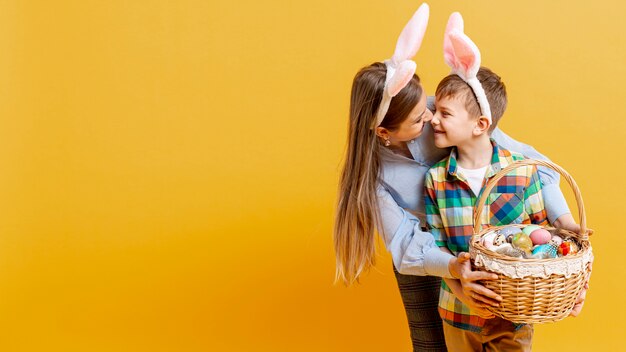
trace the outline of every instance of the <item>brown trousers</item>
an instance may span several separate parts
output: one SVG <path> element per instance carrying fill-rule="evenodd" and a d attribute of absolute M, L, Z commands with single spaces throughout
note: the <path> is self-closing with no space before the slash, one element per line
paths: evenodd
<path fill-rule="evenodd" d="M 488 319 L 481 333 L 477 333 L 461 329 L 444 322 L 443 326 L 446 344 L 449 351 L 460 352 L 466 351 L 470 352 L 477 351 L 521 351 L 526 352 L 532 349 L 533 326 L 527 324 L 515 331 L 515 324 L 501 318 Z"/>

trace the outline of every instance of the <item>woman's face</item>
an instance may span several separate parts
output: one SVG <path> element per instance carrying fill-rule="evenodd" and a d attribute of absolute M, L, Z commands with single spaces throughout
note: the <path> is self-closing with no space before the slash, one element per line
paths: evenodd
<path fill-rule="evenodd" d="M 414 139 L 420 136 L 423 130 L 425 123 L 431 120 L 433 115 L 427 107 L 427 94 L 423 91 L 419 102 L 413 109 L 408 116 L 395 131 L 388 131 L 389 139 L 392 146 L 400 146 L 404 143 Z"/>

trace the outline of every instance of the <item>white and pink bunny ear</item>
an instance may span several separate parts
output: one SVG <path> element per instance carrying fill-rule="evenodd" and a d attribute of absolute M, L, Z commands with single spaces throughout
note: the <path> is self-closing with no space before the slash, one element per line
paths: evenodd
<path fill-rule="evenodd" d="M 444 60 L 448 66 L 452 66 L 452 62 L 454 62 L 452 44 L 450 40 L 449 35 L 452 31 L 457 31 L 464 32 L 464 24 L 463 19 L 459 12 L 453 12 L 448 21 L 444 34 L 444 42 L 443 46 L 444 50 Z"/>
<path fill-rule="evenodd" d="M 398 39 L 394 54 L 390 60 L 396 65 L 398 65 L 403 61 L 412 59 L 416 54 L 420 47 L 426 30 L 429 18 L 429 4 L 423 3 L 405 26 Z"/>
<path fill-rule="evenodd" d="M 401 89 L 405 87 L 413 76 L 416 70 L 416 63 L 411 60 L 405 60 L 400 63 L 395 72 L 392 76 L 387 83 L 386 91 L 391 98 L 397 95 Z"/>
<path fill-rule="evenodd" d="M 457 11 L 450 16 L 444 36 L 444 60 L 448 66 L 452 68 L 452 73 L 457 75 L 467 83 L 473 91 L 476 97 L 481 110 L 482 115 L 487 117 L 491 125 L 492 122 L 491 111 L 489 103 L 483 88 L 477 77 L 481 64 L 481 55 L 479 49 L 475 44 L 463 31 L 464 24 L 461 16 Z"/>
<path fill-rule="evenodd" d="M 450 49 L 447 55 L 452 60 L 448 64 L 452 69 L 453 73 L 458 75 L 465 80 L 469 79 L 476 76 L 480 68 L 481 60 L 480 52 L 477 46 L 463 33 L 455 30 L 448 34 L 448 38 L 450 45 Z M 445 50 L 443 55 L 446 55 Z"/>
<path fill-rule="evenodd" d="M 424 2 L 414 14 L 402 31 L 397 41 L 394 54 L 391 59 L 385 61 L 387 70 L 383 97 L 376 115 L 376 122 L 375 127 L 379 126 L 387 113 L 391 99 L 399 93 L 408 83 L 414 75 L 416 68 L 416 63 L 411 60 L 416 54 L 420 47 L 427 27 L 429 16 L 429 6 Z"/>

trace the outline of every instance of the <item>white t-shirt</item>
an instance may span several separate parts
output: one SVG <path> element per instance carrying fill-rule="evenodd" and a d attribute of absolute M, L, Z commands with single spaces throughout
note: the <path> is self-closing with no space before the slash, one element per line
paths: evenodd
<path fill-rule="evenodd" d="M 462 174 L 466 178 L 469 185 L 474 194 L 474 195 L 478 196 L 482 187 L 483 181 L 485 177 L 486 171 L 488 166 L 483 167 L 478 169 L 467 169 L 463 168 L 457 164 L 458 173 Z"/>

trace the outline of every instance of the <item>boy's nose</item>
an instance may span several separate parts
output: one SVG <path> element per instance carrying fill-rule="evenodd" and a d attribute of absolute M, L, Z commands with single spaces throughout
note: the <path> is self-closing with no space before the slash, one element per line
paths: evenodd
<path fill-rule="evenodd" d="M 439 119 L 437 115 L 437 113 L 436 113 L 432 115 L 431 116 L 431 121 L 430 119 L 431 124 L 437 124 L 439 123 Z"/>

